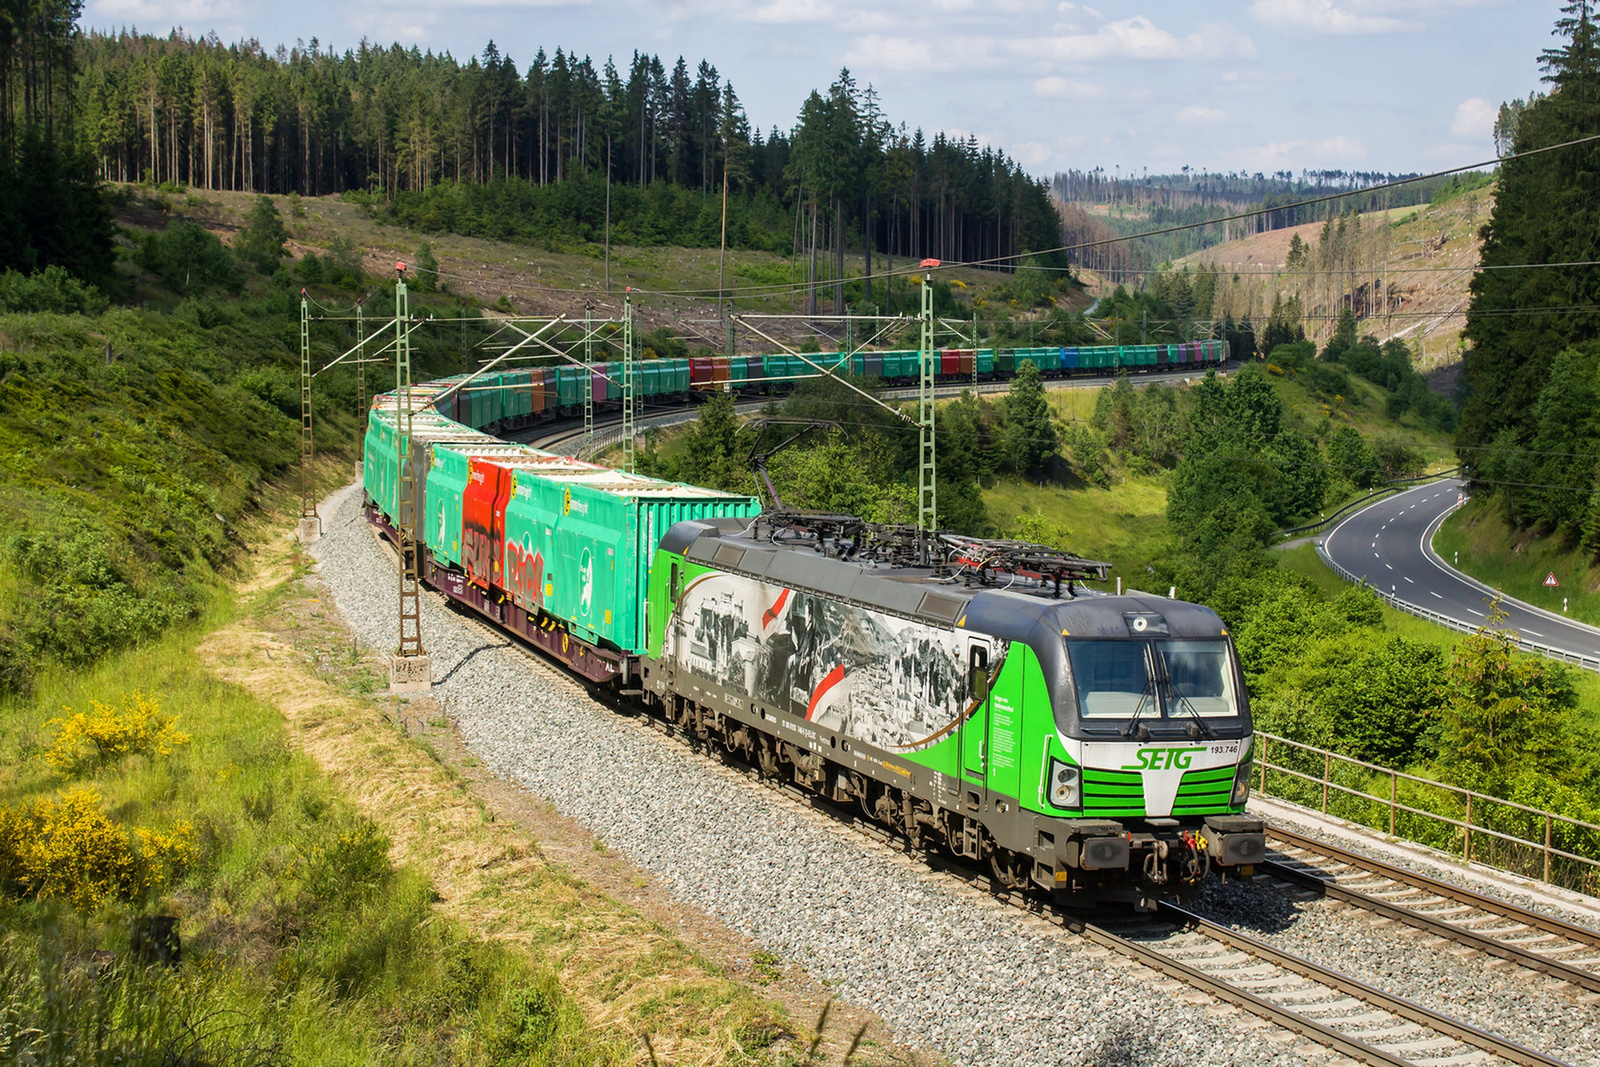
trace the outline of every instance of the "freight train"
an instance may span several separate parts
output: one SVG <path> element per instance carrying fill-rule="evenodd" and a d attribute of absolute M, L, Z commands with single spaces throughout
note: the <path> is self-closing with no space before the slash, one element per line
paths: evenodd
<path fill-rule="evenodd" d="M 365 440 L 364 479 L 368 518 L 395 540 L 400 463 L 411 463 L 420 574 L 426 584 L 525 640 L 619 701 L 666 718 L 690 736 L 889 827 L 919 848 L 940 848 L 983 866 L 1001 886 L 1036 889 L 1069 906 L 1130 905 L 1142 911 L 1195 892 L 1210 874 L 1248 876 L 1264 854 L 1264 826 L 1244 813 L 1251 783 L 1253 725 L 1236 651 L 1218 616 L 1203 606 L 1143 594 L 1093 595 L 1082 583 L 1106 580 L 1110 565 L 1022 542 L 981 540 L 866 523 L 849 516 L 762 509 L 754 498 L 649 478 L 499 439 L 440 414 L 436 405 L 449 380 L 413 389 L 412 440 L 399 433 L 393 394 L 373 404 Z"/>
<path fill-rule="evenodd" d="M 792 389 L 797 380 L 819 375 L 818 367 L 878 379 L 891 386 L 916 385 L 919 378 L 919 353 L 915 350 L 794 355 L 714 356 L 639 360 L 635 365 L 635 396 L 646 404 L 678 400 L 723 390 L 748 395 L 771 395 Z M 526 368 L 486 374 L 453 396 L 444 414 L 466 425 L 525 424 L 582 413 L 586 402 L 604 411 L 621 405 L 624 366 L 619 362 L 594 362 L 585 367 L 573 364 Z M 1016 349 L 945 349 L 938 352 L 935 377 L 942 385 L 1009 380 L 1022 360 L 1031 360 L 1046 379 L 1217 367 L 1225 361 L 1227 348 L 1221 339 L 1174 344 L 1047 347 Z"/>

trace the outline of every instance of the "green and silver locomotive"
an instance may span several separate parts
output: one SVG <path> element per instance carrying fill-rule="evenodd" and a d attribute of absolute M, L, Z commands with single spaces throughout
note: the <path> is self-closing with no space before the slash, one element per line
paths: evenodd
<path fill-rule="evenodd" d="M 931 537 L 838 517 L 778 516 L 679 522 L 664 535 L 651 563 L 646 610 L 649 646 L 640 664 L 644 694 L 684 727 L 739 751 L 769 776 L 783 776 L 893 828 L 918 845 L 935 844 L 985 865 L 1006 886 L 1038 885 L 1072 906 L 1121 901 L 1143 908 L 1194 891 L 1212 870 L 1246 875 L 1264 853 L 1263 826 L 1243 813 L 1250 786 L 1252 723 L 1236 652 L 1218 616 L 1206 607 L 1140 594 L 1109 596 L 1079 592 L 1077 581 L 1105 577 L 1108 566 L 1024 543 Z"/>

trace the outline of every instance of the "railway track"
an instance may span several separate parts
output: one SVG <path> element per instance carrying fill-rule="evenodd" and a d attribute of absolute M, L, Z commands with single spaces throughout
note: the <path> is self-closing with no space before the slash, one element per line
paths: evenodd
<path fill-rule="evenodd" d="M 530 428 L 508 438 L 541 448 L 549 449 L 575 441 L 585 435 L 580 421 L 562 420 Z M 696 405 L 690 404 L 638 416 L 638 425 L 642 428 L 692 419 L 698 410 Z M 935 387 L 938 397 L 957 397 L 965 390 L 974 389 L 979 394 L 1003 393 L 1010 389 L 1010 382 L 984 382 L 974 386 L 966 384 L 946 384 Z M 1115 382 L 1104 378 L 1048 379 L 1043 382 L 1046 389 L 1105 387 Z M 1195 377 L 1194 371 L 1144 374 L 1137 377 L 1140 385 L 1162 382 L 1177 382 Z M 619 413 L 596 417 L 594 425 L 598 436 L 618 426 L 623 422 Z M 772 397 L 738 401 L 734 407 L 742 413 L 758 411 L 772 401 Z M 886 400 L 914 399 L 917 395 L 915 388 L 888 389 L 882 394 Z M 1226 375 L 1236 368 L 1235 364 L 1226 362 L 1216 368 L 1219 374 Z"/>
<path fill-rule="evenodd" d="M 942 854 L 917 852 L 891 831 L 789 783 L 772 779 L 663 719 L 644 713 L 608 692 L 586 685 L 593 698 L 678 747 L 733 773 L 749 787 L 770 790 L 822 815 L 829 825 L 902 856 L 904 861 L 952 879 L 972 894 L 1028 914 L 1288 1030 L 1333 1051 L 1367 1063 L 1401 1067 L 1453 1067 L 1460 1064 L 1516 1064 L 1525 1067 L 1566 1067 L 1565 1062 L 1207 919 L 1179 906 L 1163 905 L 1155 919 L 1090 920 L 1026 893 L 998 888 L 986 874 Z M 559 669 L 536 651 L 463 610 L 457 615 L 484 632 L 511 643 L 536 662 Z"/>
<path fill-rule="evenodd" d="M 1600 931 L 1578 926 L 1277 827 L 1269 829 L 1269 845 L 1276 843 L 1273 857 L 1257 865 L 1258 871 L 1468 947 L 1566 982 L 1578 989 L 1600 994 Z"/>

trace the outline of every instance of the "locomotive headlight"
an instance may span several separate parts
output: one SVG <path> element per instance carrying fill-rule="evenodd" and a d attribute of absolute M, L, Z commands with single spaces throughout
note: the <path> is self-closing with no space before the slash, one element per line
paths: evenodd
<path fill-rule="evenodd" d="M 1247 760 L 1239 764 L 1236 774 L 1230 799 L 1230 807 L 1240 807 L 1246 804 L 1250 795 L 1253 766 L 1252 761 Z"/>
<path fill-rule="evenodd" d="M 1050 763 L 1048 785 L 1048 799 L 1053 806 L 1060 808 L 1077 808 L 1080 804 L 1082 779 L 1079 767 L 1051 758 Z"/>
<path fill-rule="evenodd" d="M 1242 759 L 1237 768 L 1230 800 L 1230 807 L 1241 807 L 1247 803 L 1250 795 L 1253 772 L 1253 737 L 1246 742 Z"/>

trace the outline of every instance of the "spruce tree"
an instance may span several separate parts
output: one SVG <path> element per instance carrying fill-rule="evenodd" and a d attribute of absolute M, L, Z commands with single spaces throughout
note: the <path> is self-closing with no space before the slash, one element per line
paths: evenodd
<path fill-rule="evenodd" d="M 1020 473 L 1036 474 L 1042 472 L 1049 460 L 1057 454 L 1059 445 L 1038 368 L 1032 360 L 1024 359 L 1019 364 L 1006 404 L 1006 426 L 1004 442 L 1007 459 L 1012 468 Z"/>
<path fill-rule="evenodd" d="M 1458 436 L 1462 462 L 1476 472 L 1486 457 L 1482 449 L 1507 430 L 1511 440 L 1526 446 L 1537 433 L 1534 411 L 1556 355 L 1575 344 L 1600 336 L 1600 319 L 1590 313 L 1573 314 L 1563 309 L 1600 304 L 1600 270 L 1552 266 L 1529 269 L 1480 270 L 1473 278 L 1464 336 L 1472 343 L 1465 360 L 1469 393 Z M 1591 142 L 1502 163 L 1494 210 L 1482 233 L 1481 264 L 1485 267 L 1594 260 L 1600 227 L 1600 143 Z M 1540 56 L 1551 92 L 1530 105 L 1518 121 L 1513 150 L 1523 152 L 1600 134 L 1600 38 L 1588 0 L 1567 4 L 1554 32 L 1566 42 Z"/>

